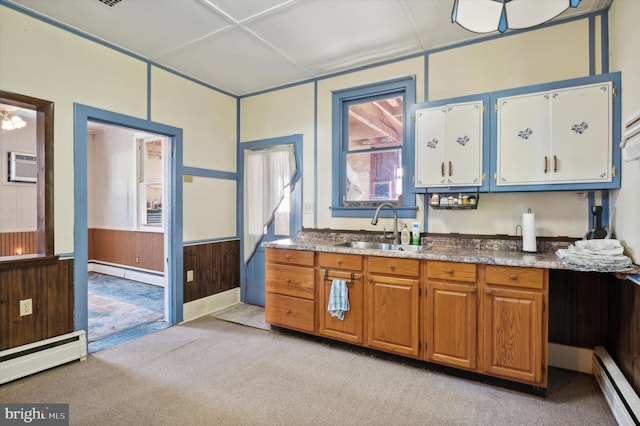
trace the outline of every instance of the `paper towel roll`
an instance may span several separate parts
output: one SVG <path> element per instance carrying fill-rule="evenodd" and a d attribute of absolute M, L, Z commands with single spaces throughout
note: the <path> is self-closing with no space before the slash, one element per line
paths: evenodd
<path fill-rule="evenodd" d="M 530 213 L 524 213 L 522 217 L 522 247 L 523 251 L 528 252 L 536 252 L 537 248 L 535 232 L 535 214 L 528 212 Z"/>

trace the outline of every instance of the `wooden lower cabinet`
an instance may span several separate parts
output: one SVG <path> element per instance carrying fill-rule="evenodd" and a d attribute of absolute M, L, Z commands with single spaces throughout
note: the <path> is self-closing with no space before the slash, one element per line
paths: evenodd
<path fill-rule="evenodd" d="M 266 253 L 265 292 L 265 319 L 267 323 L 309 333 L 315 333 L 315 274 L 314 265 L 315 253 L 309 251 L 287 250 L 267 248 Z"/>
<path fill-rule="evenodd" d="M 548 315 L 548 269 L 504 266 L 334 253 L 325 253 L 267 248 L 265 318 L 267 323 L 400 355 L 419 359 L 543 388 L 547 387 Z M 350 308 L 342 321 L 331 316 L 327 308 L 333 278 L 348 281 Z M 426 297 L 420 302 L 422 288 Z M 421 349 L 421 339 L 426 349 Z"/>
<path fill-rule="evenodd" d="M 369 272 L 367 294 L 368 320 L 367 343 L 369 347 L 405 356 L 418 357 L 420 352 L 419 341 L 419 293 L 420 289 L 419 272 L 419 260 L 377 257 L 369 257 Z"/>
<path fill-rule="evenodd" d="M 426 347 L 426 360 L 456 367 L 474 370 L 477 366 L 478 338 L 477 321 L 477 307 L 476 264 L 470 264 L 433 261 L 427 263 L 427 296 L 425 300 L 425 314 L 424 328 Z"/>
<path fill-rule="evenodd" d="M 482 318 L 484 341 L 484 373 L 543 387 L 547 385 L 548 319 L 548 271 L 534 268 L 507 267 L 486 265 L 486 282 L 482 297 Z"/>
<path fill-rule="evenodd" d="M 364 289 L 363 262 L 362 256 L 357 255 L 330 253 L 319 253 L 318 258 L 319 271 L 318 282 L 320 287 L 318 308 L 319 326 L 319 335 L 355 344 L 363 344 Z M 328 303 L 333 279 L 341 279 L 346 281 L 348 286 L 348 297 L 350 305 L 350 310 L 346 311 L 343 320 L 333 317 L 328 310 Z"/>

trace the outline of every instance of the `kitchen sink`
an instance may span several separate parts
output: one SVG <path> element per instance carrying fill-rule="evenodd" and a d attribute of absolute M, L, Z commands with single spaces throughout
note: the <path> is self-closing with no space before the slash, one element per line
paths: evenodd
<path fill-rule="evenodd" d="M 388 250 L 393 251 L 421 252 L 426 250 L 430 247 L 420 245 L 396 244 L 383 243 L 377 242 L 355 241 L 346 242 L 333 245 L 338 247 L 342 247 L 362 249 Z"/>

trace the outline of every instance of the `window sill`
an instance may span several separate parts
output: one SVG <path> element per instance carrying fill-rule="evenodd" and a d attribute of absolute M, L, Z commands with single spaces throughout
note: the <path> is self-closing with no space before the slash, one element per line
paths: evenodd
<path fill-rule="evenodd" d="M 354 207 L 338 207 L 332 206 L 331 209 L 332 213 L 332 217 L 353 217 L 372 218 L 378 206 Z M 417 206 L 398 206 L 396 207 L 398 218 L 416 218 L 417 214 Z M 379 213 L 379 217 L 384 218 L 392 218 L 393 216 L 391 209 L 387 208 L 383 208 Z"/>

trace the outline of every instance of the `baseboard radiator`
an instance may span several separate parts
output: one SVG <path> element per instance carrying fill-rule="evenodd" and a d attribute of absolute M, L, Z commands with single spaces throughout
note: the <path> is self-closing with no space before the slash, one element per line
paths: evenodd
<path fill-rule="evenodd" d="M 595 348 L 593 359 L 593 373 L 618 424 L 623 425 L 634 425 L 640 423 L 640 399 L 609 354 L 604 347 L 599 346 Z"/>
<path fill-rule="evenodd" d="M 0 352 L 0 384 L 15 380 L 59 365 L 78 360 L 85 360 L 87 356 L 86 332 L 82 330 L 5 350 Z"/>

